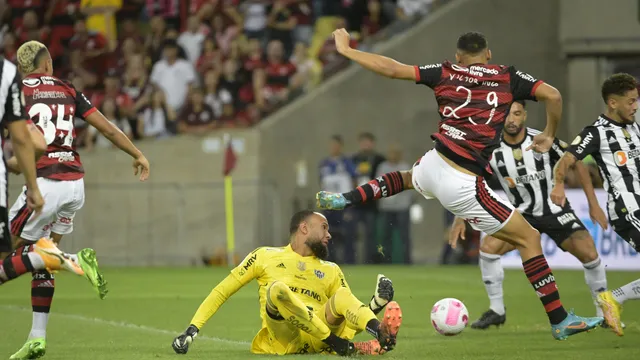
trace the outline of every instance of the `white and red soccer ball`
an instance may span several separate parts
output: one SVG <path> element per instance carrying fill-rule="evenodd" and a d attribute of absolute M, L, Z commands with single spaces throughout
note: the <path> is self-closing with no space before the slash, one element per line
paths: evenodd
<path fill-rule="evenodd" d="M 469 318 L 469 314 L 467 308 L 461 301 L 454 298 L 446 298 L 437 302 L 433 307 L 431 313 L 431 322 L 435 330 L 439 333 L 446 336 L 452 336 L 461 333 L 467 325 Z"/>

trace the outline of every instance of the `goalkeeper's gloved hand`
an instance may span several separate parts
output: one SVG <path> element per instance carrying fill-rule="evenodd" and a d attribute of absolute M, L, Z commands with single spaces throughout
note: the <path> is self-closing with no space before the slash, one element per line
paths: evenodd
<path fill-rule="evenodd" d="M 375 291 L 373 296 L 369 305 L 370 309 L 376 314 L 380 313 L 388 303 L 393 300 L 394 292 L 392 281 L 388 278 L 381 274 L 379 274 L 377 278 L 377 282 Z"/>
<path fill-rule="evenodd" d="M 193 340 L 197 335 L 199 331 L 195 325 L 190 325 L 186 330 L 186 331 L 174 339 L 172 343 L 172 347 L 174 351 L 178 354 L 185 354 L 188 352 L 189 346 Z"/>

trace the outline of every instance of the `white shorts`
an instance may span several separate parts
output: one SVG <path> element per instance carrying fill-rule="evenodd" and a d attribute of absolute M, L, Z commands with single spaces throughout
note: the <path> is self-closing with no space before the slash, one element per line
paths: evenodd
<path fill-rule="evenodd" d="M 37 218 L 33 218 L 33 213 L 26 207 L 26 187 L 23 187 L 23 191 L 11 208 L 9 214 L 9 220 L 11 224 L 11 234 L 28 241 L 36 241 L 42 237 L 49 236 L 51 232 L 62 235 L 69 234 L 73 231 L 73 220 L 77 211 L 83 207 L 85 195 L 83 179 L 76 180 L 60 181 L 43 178 L 38 178 L 37 182 L 45 202 L 42 212 Z"/>
<path fill-rule="evenodd" d="M 457 170 L 448 164 L 435 149 L 429 151 L 414 165 L 412 173 L 412 182 L 415 189 L 428 199 L 437 198 L 445 208 L 455 215 L 466 220 L 474 229 L 490 234 L 496 233 L 507 223 L 514 211 L 514 206 L 502 199 L 489 188 L 483 177 L 467 174 Z"/>

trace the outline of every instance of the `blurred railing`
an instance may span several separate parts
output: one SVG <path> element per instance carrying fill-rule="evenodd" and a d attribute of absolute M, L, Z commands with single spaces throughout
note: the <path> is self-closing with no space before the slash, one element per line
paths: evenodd
<path fill-rule="evenodd" d="M 75 217 L 73 233 L 63 238 L 61 248 L 71 252 L 86 247 L 93 247 L 98 253 L 101 264 L 115 266 L 158 266 L 201 265 L 203 256 L 209 256 L 226 248 L 224 182 L 205 183 L 152 183 L 145 186 L 138 184 L 103 184 L 87 183 L 85 187 L 85 206 Z M 241 258 L 257 246 L 268 244 L 279 245 L 282 241 L 280 234 L 283 225 L 278 217 L 280 206 L 275 184 L 261 183 L 257 181 L 238 181 L 233 184 L 234 202 L 236 255 Z M 9 190 L 15 199 L 21 189 L 15 185 Z"/>

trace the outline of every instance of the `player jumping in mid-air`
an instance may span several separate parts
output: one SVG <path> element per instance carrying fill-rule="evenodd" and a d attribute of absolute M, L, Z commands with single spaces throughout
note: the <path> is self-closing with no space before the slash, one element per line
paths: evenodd
<path fill-rule="evenodd" d="M 550 236 L 563 251 L 567 251 L 573 255 L 583 264 L 586 282 L 595 301 L 597 294 L 607 289 L 605 267 L 598 255 L 593 239 L 567 202 L 562 208 L 552 203 L 549 197 L 553 185 L 552 174 L 553 167 L 563 154 L 567 144 L 555 138 L 551 151 L 543 154 L 530 151 L 526 151 L 539 131 L 525 126 L 527 115 L 524 101 L 517 100 L 512 104 L 503 129 L 500 146 L 494 150 L 490 162 L 493 171 L 512 204 L 535 229 Z M 502 283 L 504 279 L 504 272 L 501 262 L 501 256 L 516 248 L 512 245 L 488 235 L 483 238 L 480 250 L 480 267 L 483 279 L 490 301 L 490 307 L 471 327 L 477 329 L 485 329 L 492 325 L 501 326 L 506 320 L 506 313 L 504 304 Z M 577 162 L 576 171 L 588 200 L 590 217 L 605 229 L 608 225 L 606 217 L 598 203 L 588 170 L 583 163 Z M 459 237 L 464 237 L 465 227 L 463 223 L 450 231 L 450 243 L 454 246 Z M 602 316 L 602 311 L 596 303 L 597 315 Z"/>
<path fill-rule="evenodd" d="M 234 293 L 254 279 L 258 281 L 262 328 L 252 341 L 251 352 L 258 354 L 275 354 L 336 353 L 343 356 L 355 354 L 373 355 L 380 354 L 393 349 L 402 319 L 400 307 L 393 300 L 393 289 L 391 280 L 379 274 L 376 289 L 369 306 L 362 304 L 352 293 L 341 270 L 335 263 L 324 261 L 328 255 L 328 242 L 331 238 L 327 219 L 321 213 L 305 210 L 295 214 L 290 221 L 290 245 L 283 247 L 261 247 L 252 252 L 223 280 L 213 290 L 200 306 L 186 331 L 174 339 L 172 346 L 176 353 L 182 354 L 187 353 L 189 346 L 202 327 Z M 374 336 L 374 340 L 355 343 L 350 341 L 357 332 L 366 331 Z M 382 322 L 374 315 L 387 306 Z"/>
<path fill-rule="evenodd" d="M 547 126 L 543 132 L 533 137 L 529 150 L 545 153 L 551 148 L 562 111 L 562 98 L 558 90 L 526 73 L 517 70 L 512 66 L 490 65 L 491 53 L 484 35 L 474 32 L 464 34 L 457 40 L 456 64 L 449 62 L 420 66 L 409 66 L 386 57 L 349 48 L 349 34 L 342 28 L 333 33 L 338 52 L 369 70 L 390 78 L 411 80 L 434 89 L 441 119 L 438 132 L 432 135 L 436 148 L 427 152 L 414 166 L 412 170 L 387 173 L 347 193 L 339 194 L 320 192 L 316 195 L 318 206 L 325 209 L 342 209 L 347 206 L 394 195 L 406 189 L 414 188 L 428 199 L 438 199 L 445 208 L 457 216 L 456 223 L 466 221 L 476 229 L 513 245 L 521 255 L 525 273 L 541 301 L 551 323 L 553 338 L 560 340 L 595 327 L 602 323 L 602 317 L 583 318 L 565 310 L 561 302 L 555 279 L 542 252 L 539 233 L 507 202 L 500 199 L 487 185 L 483 177 L 492 174 L 489 162 L 491 153 L 498 145 L 499 135 L 512 102 L 516 100 L 544 100 L 547 112 Z"/>
<path fill-rule="evenodd" d="M 82 118 L 97 129 L 116 146 L 134 158 L 133 166 L 136 174 L 140 173 L 140 180 L 146 180 L 149 173 L 149 163 L 144 156 L 119 129 L 102 115 L 81 92 L 77 91 L 72 85 L 53 76 L 52 59 L 46 46 L 36 41 L 28 41 L 17 50 L 18 66 L 24 77 L 22 81 L 24 98 L 28 115 L 42 132 L 48 149 L 37 163 L 37 181 L 45 200 L 45 205 L 39 217 L 32 217 L 33 213 L 26 205 L 26 191 L 17 199 L 9 213 L 11 232 L 19 246 L 31 244 L 44 237 L 51 237 L 54 243 L 58 245 L 63 235 L 72 233 L 75 214 L 84 205 L 84 170 L 75 146 L 74 117 Z M 13 355 L 10 359 L 29 359 L 42 356 L 46 348 L 46 328 L 55 285 L 54 275 L 44 269 L 33 273 L 32 290 L 33 324 L 28 340 L 20 350 Z M 67 255 L 74 261 L 78 263 L 102 299 L 107 293 L 106 282 L 99 271 L 95 253 L 92 249 L 83 249 L 77 254 Z M 9 167 L 15 172 L 21 172 L 13 158 L 7 161 Z"/>
<path fill-rule="evenodd" d="M 555 185 L 551 194 L 552 201 L 562 207 L 566 201 L 564 186 L 564 180 L 568 168 L 589 155 L 593 157 L 600 170 L 608 196 L 607 208 L 610 221 L 615 232 L 635 250 L 640 252 L 640 127 L 635 121 L 634 115 L 638 109 L 638 83 L 632 75 L 622 73 L 613 75 L 604 81 L 601 91 L 607 109 L 593 124 L 586 127 L 573 141 L 554 169 Z M 603 292 L 598 295 L 598 300 L 604 312 L 605 319 L 615 333 L 623 336 L 623 328 L 620 317 L 624 300 L 640 300 L 640 279 L 614 290 Z"/>

